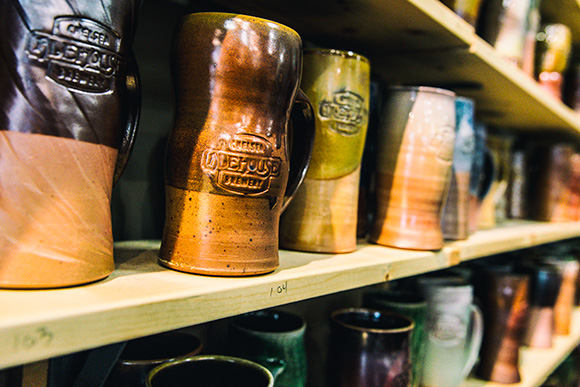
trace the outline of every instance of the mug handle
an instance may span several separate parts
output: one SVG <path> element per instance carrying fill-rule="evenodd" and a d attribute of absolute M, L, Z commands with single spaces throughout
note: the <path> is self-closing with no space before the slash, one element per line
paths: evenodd
<path fill-rule="evenodd" d="M 291 148 L 289 177 L 282 205 L 281 213 L 285 210 L 305 178 L 310 163 L 314 143 L 315 127 L 315 117 L 313 108 L 311 102 L 303 91 L 299 89 L 298 90 L 290 116 L 292 129 L 289 134 L 290 144 Z"/>
<path fill-rule="evenodd" d="M 462 372 L 463 379 L 467 378 L 468 375 L 474 367 L 479 355 L 483 337 L 483 315 L 481 309 L 477 305 L 473 304 L 471 305 L 472 313 L 472 328 L 470 334 L 470 339 L 468 349 L 467 347 L 468 355 L 467 360 Z"/>
<path fill-rule="evenodd" d="M 126 103 L 123 115 L 125 125 L 125 129 L 123 134 L 121 140 L 113 177 L 113 186 L 117 183 L 121 176 L 125 168 L 133 148 L 135 138 L 139 121 L 141 108 L 141 83 L 139 71 L 134 53 L 130 50 L 126 65 L 125 90 L 125 99 Z"/>

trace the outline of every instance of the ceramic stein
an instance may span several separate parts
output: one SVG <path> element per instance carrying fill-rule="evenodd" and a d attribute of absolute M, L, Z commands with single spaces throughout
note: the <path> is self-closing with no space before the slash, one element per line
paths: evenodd
<path fill-rule="evenodd" d="M 515 273 L 510 269 L 505 270 L 493 267 L 483 267 L 481 282 L 483 289 L 479 290 L 484 318 L 484 336 L 480 353 L 479 363 L 475 370 L 477 377 L 498 383 L 519 383 L 521 379 L 519 368 L 519 351 L 522 344 L 522 335 L 525 327 L 528 308 L 529 282 L 529 276 L 521 273 Z"/>
<path fill-rule="evenodd" d="M 412 320 L 414 324 L 414 328 L 411 337 L 411 356 L 412 372 L 410 385 L 414 387 L 419 386 L 425 355 L 425 346 L 426 334 L 425 330 L 426 314 L 426 300 L 419 294 L 414 292 L 402 290 L 388 289 L 389 290 L 373 291 L 363 294 L 363 307 L 373 309 L 397 313 L 402 315 Z"/>
<path fill-rule="evenodd" d="M 301 317 L 287 312 L 270 310 L 265 310 L 246 314 L 233 319 L 230 325 L 227 345 L 229 354 L 256 362 L 268 368 L 275 377 L 275 386 L 280 387 L 306 387 L 307 375 L 307 360 L 305 346 L 305 339 L 306 323 Z"/>
<path fill-rule="evenodd" d="M 529 307 L 526 326 L 524 331 L 523 344 L 530 347 L 541 348 L 551 348 L 554 334 L 554 308 L 558 295 L 561 283 L 561 276 L 557 269 L 552 265 L 537 263 L 525 263 L 519 270 L 530 275 L 530 288 Z"/>
<path fill-rule="evenodd" d="M 124 349 L 112 370 L 105 384 L 105 387 L 145 387 L 148 373 L 157 366 L 165 363 L 198 355 L 201 351 L 203 346 L 201 340 L 195 335 L 182 331 L 172 331 L 128 341 Z"/>
<path fill-rule="evenodd" d="M 383 110 L 383 120 L 377 137 L 376 186 L 376 209 L 370 241 L 378 244 L 401 248 L 423 250 L 437 250 L 443 247 L 443 236 L 441 226 L 441 212 L 451 179 L 456 124 L 455 95 L 452 91 L 428 87 L 394 87 L 389 90 Z"/>
<path fill-rule="evenodd" d="M 274 387 L 274 378 L 269 370 L 257 363 L 244 359 L 229 356 L 211 355 L 199 355 L 162 364 L 150 371 L 147 378 L 147 387 L 188 387 L 194 385 L 206 387 L 224 387 L 228 386 L 251 387 Z"/>
<path fill-rule="evenodd" d="M 472 99 L 464 97 L 456 97 L 456 130 L 451 179 L 448 196 L 443 208 L 442 219 L 442 230 L 444 239 L 455 240 L 466 239 L 469 235 L 469 196 L 471 169 L 473 163 L 475 142 L 474 123 L 474 107 L 475 103 Z"/>
<path fill-rule="evenodd" d="M 160 253 L 160 263 L 173 269 L 200 274 L 228 276 L 246 276 L 271 272 L 278 267 L 278 231 L 280 215 L 304 177 L 310 157 L 314 131 L 312 108 L 307 99 L 298 89 L 302 63 L 302 44 L 299 35 L 288 27 L 268 20 L 244 15 L 209 12 L 185 16 L 178 28 L 173 49 L 173 77 L 175 84 L 176 110 L 173 129 L 169 136 L 166 163 L 166 220 Z M 293 115 L 291 138 L 288 132 L 288 118 Z"/>
<path fill-rule="evenodd" d="M 440 386 L 457 387 L 461 386 L 467 376 L 474 366 L 478 356 L 483 334 L 483 317 L 481 311 L 473 302 L 473 286 L 457 280 L 446 281 L 440 278 L 426 278 L 420 282 L 420 288 L 427 302 L 426 329 L 427 333 L 425 361 L 421 381 L 421 386 L 432 387 Z"/>
<path fill-rule="evenodd" d="M 564 77 L 569 65 L 569 61 L 572 49 L 572 34 L 570 28 L 563 24 L 549 24 L 544 27 L 542 31 L 538 34 L 538 50 L 539 54 L 538 61 L 538 82 L 546 91 L 558 99 L 562 99 L 563 95 Z"/>
<path fill-rule="evenodd" d="M 0 275 L 0 288 L 48 288 L 78 285 L 102 279 L 114 270 L 112 229 L 110 204 L 113 184 L 119 177 L 128 158 L 136 129 L 140 107 L 140 89 L 136 66 L 131 50 L 139 2 L 108 0 L 99 2 L 80 0 L 53 0 L 44 2 L 22 0 L 5 2 L 0 5 L 0 103 L 0 153 L 2 157 L 0 176 L 2 199 L 0 203 L 0 248 L 3 253 Z"/>
<path fill-rule="evenodd" d="M 288 208 L 282 215 L 280 227 L 280 247 L 288 249 L 318 252 L 341 253 L 354 251 L 356 247 L 357 231 L 358 200 L 361 162 L 369 118 L 370 80 L 370 62 L 364 57 L 355 53 L 330 49 L 306 49 L 304 55 L 303 76 L 300 86 L 312 103 L 316 118 L 316 132 L 311 162 L 305 179 Z"/>
<path fill-rule="evenodd" d="M 529 215 L 528 204 L 528 194 L 529 186 L 528 171 L 529 167 L 528 160 L 529 154 L 526 148 L 518 144 L 512 148 L 508 185 L 506 194 L 507 200 L 507 217 L 511 219 L 527 219 Z"/>
<path fill-rule="evenodd" d="M 327 387 L 378 387 L 382 386 L 403 387 L 409 386 L 411 375 L 410 338 L 415 324 L 409 319 L 398 314 L 364 308 L 348 308 L 334 311 L 331 315 L 331 331 L 329 339 Z"/>
<path fill-rule="evenodd" d="M 570 332 L 572 313 L 576 297 L 577 289 L 577 283 L 580 267 L 579 262 L 574 258 L 570 256 L 549 256 L 542 259 L 542 262 L 552 265 L 557 269 L 561 277 L 561 283 L 554 307 L 554 334 L 559 335 L 568 335 Z"/>

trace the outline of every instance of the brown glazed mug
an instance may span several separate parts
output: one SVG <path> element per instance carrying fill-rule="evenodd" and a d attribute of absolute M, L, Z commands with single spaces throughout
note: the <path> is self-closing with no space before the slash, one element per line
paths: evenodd
<path fill-rule="evenodd" d="M 380 387 L 384 386 L 399 387 L 408 387 L 411 382 L 411 351 L 410 342 L 414 324 L 412 320 L 399 314 L 371 309 L 363 308 L 347 308 L 334 311 L 331 315 L 331 333 L 329 339 L 327 387 Z"/>
<path fill-rule="evenodd" d="M 442 89 L 427 87 L 392 87 L 388 91 L 383 111 L 383 120 L 377 135 L 376 188 L 376 209 L 370 241 L 382 245 L 409 249 L 426 250 L 437 250 L 443 248 L 443 236 L 441 226 L 441 215 L 443 204 L 447 194 L 451 179 L 456 124 L 455 93 Z"/>
<path fill-rule="evenodd" d="M 198 355 L 202 351 L 203 345 L 201 341 L 196 335 L 181 331 L 173 331 L 145 337 L 128 341 L 125 347 L 110 374 L 104 386 L 107 387 L 145 387 L 148 373 L 154 368 L 165 363 Z"/>
<path fill-rule="evenodd" d="M 360 179 L 360 169 L 369 117 L 370 81 L 370 65 L 368 59 L 352 52 L 329 49 L 307 49 L 304 53 L 304 72 L 300 86 L 312 103 L 316 117 L 316 132 L 311 162 L 305 179 L 288 208 L 282 215 L 280 227 L 280 244 L 281 248 L 305 251 L 337 253 L 353 252 L 356 247 L 359 185 Z"/>
<path fill-rule="evenodd" d="M 140 107 L 140 91 L 139 80 L 131 49 L 139 1 L 52 0 L 45 2 L 22 0 L 1 3 L 0 8 L 0 151 L 1 156 L 0 175 L 2 198 L 0 202 L 0 248 L 3 254 L 0 270 L 0 288 L 48 288 L 78 285 L 102 279 L 114 271 L 112 230 L 110 205 L 113 183 L 119 178 L 129 156 L 136 130 Z"/>
<path fill-rule="evenodd" d="M 192 386 L 209 387 L 274 387 L 274 378 L 271 372 L 263 366 L 249 360 L 229 356 L 211 355 L 200 355 L 173 361 L 159 365 L 148 373 L 146 387 L 188 387 Z"/>
<path fill-rule="evenodd" d="M 509 267 L 504 270 L 502 266 L 482 267 L 482 269 L 480 297 L 484 319 L 484 334 L 480 354 L 479 362 L 475 372 L 482 379 L 499 383 L 519 383 L 521 379 L 519 368 L 519 350 L 522 343 L 522 337 L 525 326 L 528 308 L 529 276 L 521 273 L 515 273 Z"/>
<path fill-rule="evenodd" d="M 312 108 L 306 96 L 299 91 L 302 61 L 302 44 L 300 36 L 289 27 L 264 19 L 234 13 L 194 13 L 184 17 L 177 31 L 173 49 L 173 75 L 175 87 L 176 111 L 173 130 L 169 136 L 166 163 L 166 221 L 160 253 L 160 263 L 176 270 L 207 275 L 244 276 L 271 272 L 278 267 L 278 237 L 279 217 L 303 179 L 310 159 L 314 132 L 314 121 Z M 292 114 L 293 130 L 288 134 L 289 118 Z"/>

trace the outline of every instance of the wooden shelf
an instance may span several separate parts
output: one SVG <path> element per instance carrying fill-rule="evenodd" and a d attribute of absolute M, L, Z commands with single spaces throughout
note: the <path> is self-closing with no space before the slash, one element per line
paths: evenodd
<path fill-rule="evenodd" d="M 160 332 L 189 326 L 252 311 L 284 304 L 449 267 L 466 260 L 580 236 L 580 222 L 556 224 L 532 222 L 511 222 L 502 228 L 478 232 L 467 240 L 449 243 L 440 251 L 409 251 L 361 243 L 354 253 L 335 255 L 280 251 L 281 266 L 274 273 L 250 278 L 220 278 L 186 274 L 163 268 L 156 263 L 159 241 L 142 241 L 118 243 L 116 247 L 116 270 L 111 276 L 100 282 L 72 288 L 51 290 L 0 290 L 0 307 L 5 313 L 0 314 L 0 368 L 21 364 Z"/>
<path fill-rule="evenodd" d="M 520 371 L 522 379 L 520 383 L 514 384 L 504 384 L 488 382 L 473 378 L 468 380 L 463 387 L 537 387 L 541 385 L 567 356 L 580 344 L 580 309 L 576 309 L 573 315 L 571 331 L 569 335 L 555 335 L 552 348 L 543 349 L 524 347 L 520 349 Z"/>

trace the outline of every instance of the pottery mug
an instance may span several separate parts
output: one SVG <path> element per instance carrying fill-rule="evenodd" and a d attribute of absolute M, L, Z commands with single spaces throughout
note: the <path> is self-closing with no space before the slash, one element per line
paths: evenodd
<path fill-rule="evenodd" d="M 376 187 L 376 207 L 373 228 L 369 240 L 378 244 L 401 248 L 423 250 L 437 250 L 443 247 L 443 236 L 441 226 L 441 214 L 443 205 L 450 183 L 454 148 L 456 117 L 455 104 L 455 93 L 442 89 L 427 87 L 393 87 L 388 90 L 383 111 L 383 120 L 377 136 Z"/>
<path fill-rule="evenodd" d="M 454 240 L 465 239 L 469 236 L 469 196 L 471 169 L 473 163 L 475 144 L 474 122 L 475 106 L 474 100 L 466 97 L 456 97 L 455 103 L 456 107 L 456 119 L 455 140 L 451 179 L 448 195 L 443 208 L 442 217 L 442 230 L 444 239 Z"/>
<path fill-rule="evenodd" d="M 479 362 L 475 372 L 480 378 L 498 383 L 519 383 L 521 379 L 519 368 L 520 364 L 519 355 L 528 310 L 529 276 L 525 274 L 514 272 L 510 267 L 494 266 L 487 267 L 482 265 L 480 274 L 481 278 L 480 284 L 483 289 L 479 290 L 484 318 L 484 333 Z"/>
<path fill-rule="evenodd" d="M 442 0 L 442 2 L 451 9 L 459 16 L 472 26 L 476 27 L 480 11 L 480 7 L 483 0 Z"/>
<path fill-rule="evenodd" d="M 562 256 L 554 255 L 543 258 L 542 262 L 552 265 L 557 269 L 561 277 L 561 282 L 554 307 L 554 334 L 559 335 L 567 335 L 570 333 L 572 313 L 575 302 L 577 290 L 577 282 L 580 269 L 580 264 L 573 256 Z"/>
<path fill-rule="evenodd" d="M 200 339 L 196 335 L 183 331 L 172 331 L 128 341 L 125 346 L 105 383 L 104 387 L 145 387 L 148 373 L 155 367 L 165 363 L 198 355 L 202 351 L 203 345 Z"/>
<path fill-rule="evenodd" d="M 140 109 L 140 83 L 131 48 L 139 2 L 107 0 L 98 3 L 81 0 L 55 0 L 48 2 L 22 0 L 2 3 L 0 7 L 0 106 L 0 152 L 2 156 L 0 175 L 2 198 L 0 202 L 0 245 L 3 255 L 0 271 L 0 288 L 47 288 L 77 285 L 103 279 L 114 270 L 112 229 L 110 203 L 113 183 L 119 178 L 131 151 Z"/>
<path fill-rule="evenodd" d="M 268 369 L 257 363 L 244 359 L 229 356 L 215 355 L 199 355 L 162 364 L 151 370 L 147 377 L 147 387 L 189 387 L 193 385 L 207 387 L 274 387 L 274 377 Z"/>
<path fill-rule="evenodd" d="M 369 117 L 370 81 L 370 65 L 368 59 L 352 52 L 329 49 L 306 49 L 304 55 L 303 76 L 300 86 L 312 103 L 316 118 L 316 132 L 310 165 L 305 179 L 288 208 L 282 215 L 280 227 L 280 244 L 282 248 L 305 251 L 336 253 L 355 251 L 357 235 L 358 197 L 362 157 Z"/>
<path fill-rule="evenodd" d="M 409 386 L 411 375 L 410 341 L 414 323 L 408 318 L 395 313 L 365 308 L 346 308 L 333 311 L 330 317 L 330 330 L 327 371 L 327 387 L 377 387 L 381 386 L 404 387 Z"/>
<path fill-rule="evenodd" d="M 482 341 L 483 331 L 483 314 L 473 299 L 473 286 L 458 280 L 445 281 L 441 278 L 424 278 L 419 282 L 421 291 L 427 301 L 426 329 L 427 333 L 425 361 L 420 385 L 430 387 L 435 386 L 456 387 L 460 386 L 474 366 L 477 360 Z"/>
<path fill-rule="evenodd" d="M 303 179 L 310 159 L 314 132 L 314 121 L 312 108 L 307 98 L 299 89 L 302 61 L 302 43 L 299 35 L 290 28 L 272 21 L 245 15 L 209 12 L 191 14 L 184 17 L 177 30 L 173 50 L 173 77 L 175 86 L 176 110 L 173 129 L 169 136 L 166 160 L 166 220 L 160 253 L 160 263 L 173 269 L 200 274 L 228 276 L 246 276 L 271 272 L 278 267 L 278 237 L 279 217 Z M 288 133 L 289 119 L 292 115 L 293 130 Z"/>
<path fill-rule="evenodd" d="M 414 324 L 414 328 L 411 335 L 411 359 L 412 371 L 410 385 L 414 387 L 419 386 L 425 355 L 425 345 L 426 333 L 425 329 L 426 317 L 426 300 L 418 293 L 405 290 L 387 289 L 388 290 L 372 291 L 368 292 L 363 295 L 363 307 L 378 310 L 397 313 L 402 315 L 412 320 Z"/>
<path fill-rule="evenodd" d="M 233 319 L 229 327 L 228 344 L 228 354 L 256 362 L 268 368 L 275 377 L 275 386 L 280 387 L 305 387 L 307 380 L 307 359 L 305 345 L 305 339 L 306 323 L 302 317 L 288 312 L 271 310 L 265 310 L 244 314 Z"/>
<path fill-rule="evenodd" d="M 545 90 L 556 98 L 561 100 L 563 96 L 564 79 L 568 68 L 572 49 L 572 34 L 570 28 L 563 24 L 556 23 L 546 25 L 538 34 L 538 50 L 539 54 L 537 60 L 538 82 Z"/>

